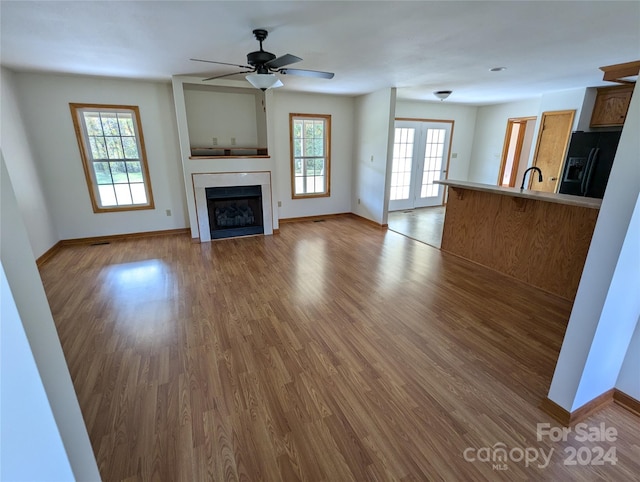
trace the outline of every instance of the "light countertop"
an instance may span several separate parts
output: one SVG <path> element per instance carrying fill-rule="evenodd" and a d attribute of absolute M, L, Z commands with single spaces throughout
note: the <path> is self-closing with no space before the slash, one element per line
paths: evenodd
<path fill-rule="evenodd" d="M 435 183 L 455 188 L 473 190 L 487 192 L 495 194 L 547 202 L 588 208 L 593 209 L 600 209 L 602 201 L 601 199 L 592 198 L 563 194 L 550 193 L 510 187 L 504 187 L 465 181 L 446 180 L 435 181 Z"/>

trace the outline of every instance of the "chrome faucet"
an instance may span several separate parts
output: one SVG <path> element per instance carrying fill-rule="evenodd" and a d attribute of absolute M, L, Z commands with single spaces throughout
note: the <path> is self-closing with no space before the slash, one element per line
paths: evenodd
<path fill-rule="evenodd" d="M 534 170 L 538 172 L 538 182 L 543 182 L 542 172 L 541 172 L 540 168 L 534 166 L 529 168 L 524 171 L 522 180 L 522 184 L 520 189 L 523 190 L 524 188 L 525 180 L 527 172 Z"/>

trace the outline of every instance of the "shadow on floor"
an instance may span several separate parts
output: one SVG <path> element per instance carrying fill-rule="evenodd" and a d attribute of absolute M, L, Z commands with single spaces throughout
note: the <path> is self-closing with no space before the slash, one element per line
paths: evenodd
<path fill-rule="evenodd" d="M 409 210 L 389 212 L 388 217 L 388 228 L 393 231 L 437 248 L 440 249 L 442 236 L 445 210 L 445 206 L 438 206 L 434 207 L 420 208 Z"/>

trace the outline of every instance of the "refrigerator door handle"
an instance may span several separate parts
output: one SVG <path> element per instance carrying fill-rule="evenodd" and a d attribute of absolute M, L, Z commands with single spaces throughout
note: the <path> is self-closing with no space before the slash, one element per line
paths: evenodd
<path fill-rule="evenodd" d="M 596 148 L 592 148 L 589 153 L 587 159 L 583 176 L 580 189 L 580 195 L 584 195 L 586 192 L 586 188 L 585 188 L 587 180 L 589 176 L 590 171 L 592 163 L 592 159 L 595 149 Z"/>
<path fill-rule="evenodd" d="M 591 163 L 588 168 L 587 175 L 585 180 L 584 189 L 583 195 L 587 196 L 586 195 L 590 187 L 592 176 L 597 162 L 597 158 L 600 150 L 599 148 L 595 148 L 591 150 L 593 154 L 591 157 Z"/>

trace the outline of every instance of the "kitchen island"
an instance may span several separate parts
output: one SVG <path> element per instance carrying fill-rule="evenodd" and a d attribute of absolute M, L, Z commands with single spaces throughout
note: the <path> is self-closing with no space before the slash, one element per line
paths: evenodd
<path fill-rule="evenodd" d="M 444 180 L 435 182 L 449 187 L 441 249 L 513 277 L 538 288 L 570 300 L 574 299 L 580 279 L 601 203 L 600 199 L 525 190 L 462 181 Z"/>

